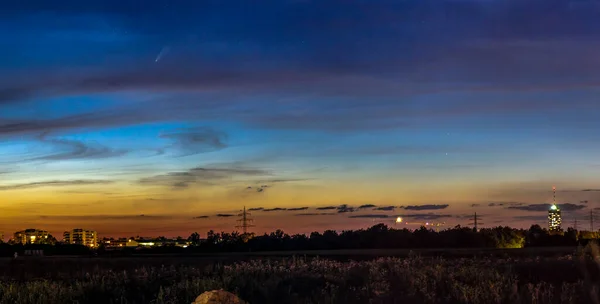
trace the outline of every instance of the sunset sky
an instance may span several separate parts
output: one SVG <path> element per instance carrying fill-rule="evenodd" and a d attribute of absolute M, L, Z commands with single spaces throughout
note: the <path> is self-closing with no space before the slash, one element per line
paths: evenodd
<path fill-rule="evenodd" d="M 31 0 L 7 2 L 0 11 L 0 227 L 7 239 L 16 229 L 43 228 L 58 237 L 64 230 L 78 227 L 97 230 L 101 236 L 186 236 L 197 230 L 203 237 L 208 230 L 233 232 L 237 213 L 245 206 L 252 209 L 257 233 L 279 229 L 290 233 L 364 228 L 382 221 L 392 226 L 397 215 L 410 222 L 446 222 L 446 227 L 469 224 L 469 217 L 476 211 L 486 226 L 508 225 L 525 228 L 536 222 L 546 227 L 546 211 L 552 201 L 552 185 L 556 185 L 565 227 L 589 214 L 589 210 L 600 206 L 600 6 L 591 1 L 497 1 L 493 0 L 319 1 L 286 0 L 236 1 Z"/>

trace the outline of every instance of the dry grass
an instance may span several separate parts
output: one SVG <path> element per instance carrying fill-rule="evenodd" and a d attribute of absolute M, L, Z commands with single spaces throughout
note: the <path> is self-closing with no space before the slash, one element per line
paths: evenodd
<path fill-rule="evenodd" d="M 190 303 L 204 291 L 221 288 L 235 293 L 250 303 L 470 303 L 474 304 L 513 303 L 598 303 L 599 286 L 593 275 L 600 270 L 600 249 L 593 245 L 580 250 L 579 260 L 570 256 L 548 259 L 496 258 L 465 258 L 453 259 L 412 257 L 408 258 L 382 258 L 370 261 L 346 262 L 318 259 L 293 258 L 274 260 L 254 260 L 227 265 L 213 264 L 206 266 L 183 265 L 161 266 L 146 266 L 134 265 L 127 269 L 113 270 L 109 265 L 78 270 L 76 262 L 68 269 L 48 269 L 49 275 L 34 277 L 23 276 L 19 281 L 5 276 L 0 283 L 0 303 Z M 557 260 L 580 265 L 581 279 L 561 281 L 561 273 L 557 272 L 552 280 L 533 280 L 516 272 L 511 265 L 528 264 L 549 268 Z"/>

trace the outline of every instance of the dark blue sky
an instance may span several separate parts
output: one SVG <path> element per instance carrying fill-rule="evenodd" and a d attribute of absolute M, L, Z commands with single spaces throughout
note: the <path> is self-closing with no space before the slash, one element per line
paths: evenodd
<path fill-rule="evenodd" d="M 235 213 L 243 205 L 256 208 L 315 208 L 344 205 L 355 208 L 351 219 L 345 211 L 329 217 L 303 210 L 259 212 L 258 229 L 267 230 L 282 227 L 293 232 L 313 229 L 361 227 L 372 224 L 372 217 L 407 215 L 420 219 L 435 217 L 452 224 L 466 224 L 465 216 L 475 211 L 488 216 L 490 225 L 519 217 L 516 226 L 545 221 L 544 211 L 536 207 L 551 202 L 551 186 L 558 186 L 567 217 L 576 218 L 598 203 L 597 186 L 600 115 L 598 97 L 600 78 L 600 1 L 259 1 L 106 1 L 12 1 L 2 5 L 0 16 L 0 199 L 10 219 L 1 229 L 9 231 L 22 223 L 60 230 L 87 223 L 108 234 L 153 230 L 157 233 L 179 233 L 193 228 L 232 227 L 234 221 L 214 214 Z M 390 209 L 378 210 L 356 207 L 371 204 Z M 133 223 L 129 231 L 114 228 L 126 222 Z M 268 190 L 248 191 L 264 184 Z M 161 215 L 160 222 L 147 219 Z"/>

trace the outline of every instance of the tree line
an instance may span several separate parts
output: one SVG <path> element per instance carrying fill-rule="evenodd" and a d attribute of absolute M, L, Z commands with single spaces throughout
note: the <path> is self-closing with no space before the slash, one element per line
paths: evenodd
<path fill-rule="evenodd" d="M 366 229 L 340 231 L 329 230 L 308 234 L 298 234 L 290 235 L 281 230 L 260 235 L 209 231 L 203 240 L 197 232 L 192 233 L 187 239 L 190 245 L 186 248 L 167 246 L 142 249 L 143 253 L 198 253 L 282 251 L 357 249 L 409 249 L 432 248 L 508 248 L 573 246 L 584 245 L 590 240 L 599 238 L 599 232 L 578 231 L 570 228 L 565 231 L 552 232 L 537 225 L 533 225 L 528 229 L 518 229 L 507 227 L 483 228 L 476 231 L 472 228 L 458 226 L 440 231 L 436 231 L 422 227 L 415 230 L 390 228 L 384 224 L 378 224 Z M 23 245 L 17 244 L 0 244 L 0 255 L 9 256 L 16 252 L 21 253 L 28 249 L 42 249 L 46 255 L 79 254 L 108 254 L 108 250 L 101 245 L 98 249 L 91 249 L 80 245 L 50 244 Z"/>
<path fill-rule="evenodd" d="M 458 226 L 438 232 L 424 227 L 415 230 L 390 228 L 384 224 L 378 224 L 366 229 L 341 231 L 328 230 L 323 232 L 314 232 L 309 235 L 301 234 L 290 235 L 281 230 L 261 235 L 245 235 L 235 232 L 229 233 L 209 231 L 205 240 L 201 240 L 196 232 L 188 238 L 194 248 L 209 252 L 260 251 L 332 250 L 341 249 L 402 249 L 435 248 L 512 248 L 535 247 L 574 246 L 585 243 L 589 240 L 598 238 L 598 232 L 577 231 L 571 228 L 566 231 L 551 232 L 537 225 L 533 225 L 528 229 L 518 229 L 507 227 L 483 228 L 476 231 L 472 228 Z"/>

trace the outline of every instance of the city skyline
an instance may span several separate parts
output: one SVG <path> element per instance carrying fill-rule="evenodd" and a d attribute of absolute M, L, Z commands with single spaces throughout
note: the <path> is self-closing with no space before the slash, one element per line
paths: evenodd
<path fill-rule="evenodd" d="M 597 182 L 600 104 L 595 100 L 599 91 L 600 20 L 594 7 L 547 1 L 372 1 L 368 6 L 360 2 L 312 1 L 266 1 L 252 5 L 184 0 L 175 5 L 159 0 L 139 5 L 139 1 L 64 1 L 48 6 L 45 0 L 9 3 L 0 13 L 0 140 L 0 230 L 5 235 L 28 228 L 48 229 L 55 237 L 78 226 L 98 231 L 98 235 L 187 235 L 195 231 L 234 231 L 238 214 L 244 206 L 253 212 L 256 233 L 282 229 L 288 233 L 365 228 L 381 220 L 392 227 L 397 216 L 426 221 L 446 221 L 446 227 L 465 225 L 476 211 L 487 227 L 505 225 L 521 228 L 548 223 L 548 209 L 553 201 L 551 187 L 555 185 L 564 228 L 600 206 L 600 186 Z"/>

